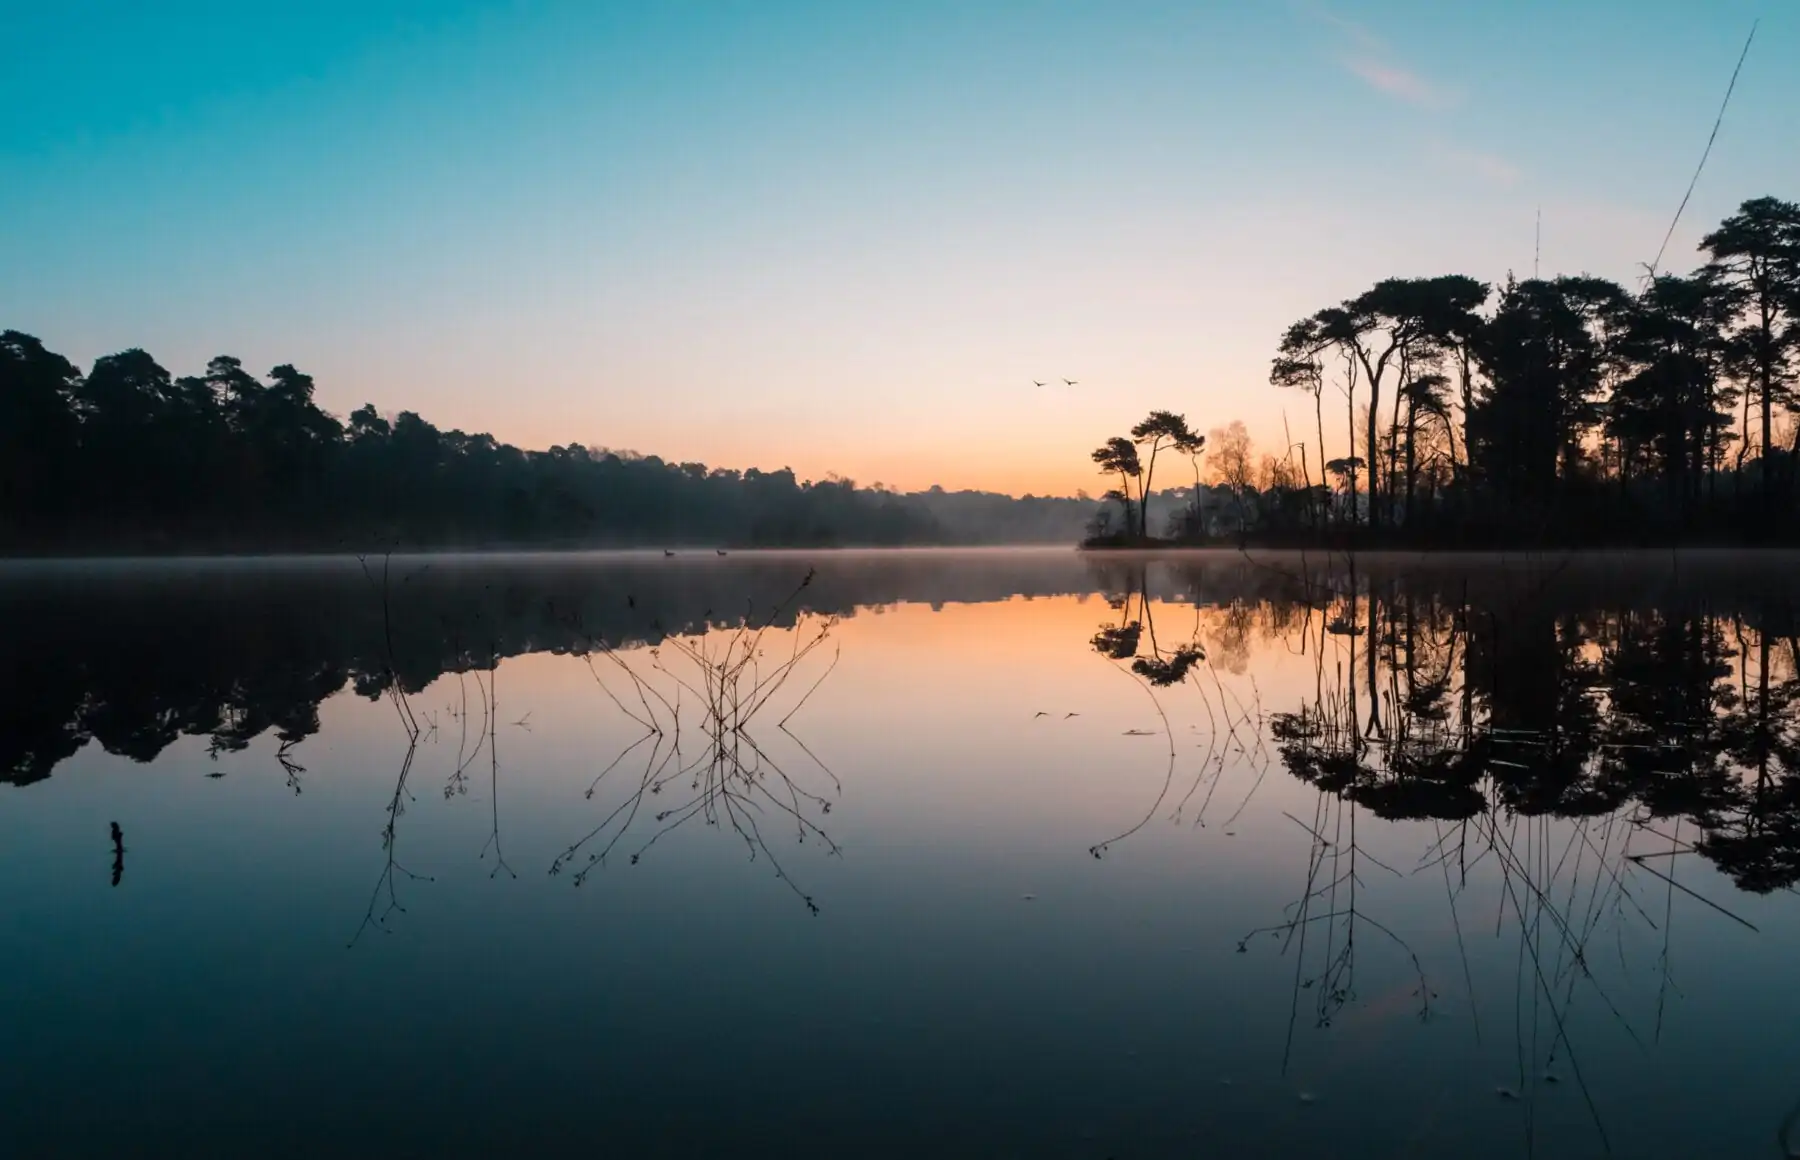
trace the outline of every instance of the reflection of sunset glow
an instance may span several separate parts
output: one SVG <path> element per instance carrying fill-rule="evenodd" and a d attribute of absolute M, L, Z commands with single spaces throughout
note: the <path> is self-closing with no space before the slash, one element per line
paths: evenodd
<path fill-rule="evenodd" d="M 834 839 L 879 843 L 878 835 L 914 831 L 942 843 L 977 834 L 1078 852 L 1129 825 L 1157 798 L 1167 769 L 1168 739 L 1142 683 L 1093 653 L 1089 640 L 1123 614 L 1092 594 L 947 604 L 940 609 L 912 602 L 859 610 L 832 630 L 843 659 L 789 727 L 846 785 L 842 806 L 830 816 Z M 511 783 L 510 795 L 546 808 L 567 798 L 639 732 L 598 693 L 578 658 L 533 654 L 504 661 L 499 686 L 509 719 L 528 710 L 533 731 L 502 738 L 511 767 L 537 771 Z M 1245 626 L 1243 612 L 1153 600 L 1150 610 L 1160 639 L 1169 645 L 1192 638 L 1197 622 L 1201 641 L 1229 652 L 1242 641 L 1257 655 L 1256 683 L 1263 698 L 1285 697 L 1311 676 L 1310 662 L 1269 647 L 1268 624 Z M 1202 699 L 1220 696 L 1210 675 L 1205 686 L 1163 690 L 1157 695 L 1176 734 L 1178 778 L 1201 777 L 1207 715 Z M 1263 844 L 1264 826 L 1245 820 L 1234 825 L 1239 874 L 1266 865 L 1272 875 L 1285 867 L 1285 843 Z M 1228 816 L 1253 788 L 1253 774 L 1234 758 L 1221 781 L 1214 820 Z M 1270 780 L 1256 791 L 1269 801 L 1300 809 L 1310 791 L 1288 779 Z M 365 713 L 333 723 L 332 728 L 380 733 L 391 723 Z M 1244 677 L 1222 670 L 1217 679 L 1248 703 L 1257 695 Z M 764 650 L 773 658 L 792 648 L 793 633 L 771 629 Z M 1147 836 L 1146 849 L 1159 850 L 1185 826 Z M 649 649 L 622 652 L 622 658 L 649 671 Z M 446 678 L 418 698 L 426 704 L 445 697 Z M 774 738 L 772 720 L 760 727 Z"/>
<path fill-rule="evenodd" d="M 265 565 L 212 565 L 216 588 L 167 568 L 86 565 L 21 599 L 38 708 L 9 722 L 14 736 L 89 740 L 2 791 L 7 882 L 30 927 L 153 948 L 120 973 L 116 957 L 25 939 L 19 995 L 55 994 L 58 1025 L 24 1002 L 13 1019 L 112 1043 L 120 997 L 149 1012 L 192 990 L 190 938 L 208 939 L 261 1010 L 269 993 L 315 994 L 282 1034 L 341 1041 L 340 1072 L 368 1053 L 370 1013 L 392 1004 L 396 965 L 478 962 L 482 978 L 427 968 L 414 978 L 459 1017 L 420 1100 L 471 1075 L 459 1045 L 484 1034 L 499 1076 L 515 1074 L 522 1043 L 579 1077 L 674 1093 L 666 1122 L 685 1123 L 696 1061 L 714 1060 L 720 1033 L 772 1060 L 802 1039 L 848 1070 L 843 1108 L 879 1074 L 953 1075 L 959 1091 L 1052 1056 L 1027 1086 L 1061 1096 L 1114 1082 L 1102 1103 L 1130 1107 L 1153 1072 L 1170 1109 L 1192 1111 L 1195 1074 L 1243 1077 L 1219 1104 L 1221 1129 L 1258 1116 L 1227 1153 L 1258 1156 L 1306 1090 L 1339 1107 L 1400 1108 L 1389 1143 L 1415 1142 L 1419 1106 L 1513 1116 L 1536 1098 L 1559 1142 L 1612 1133 L 1618 1155 L 1652 1154 L 1640 1093 L 1684 1074 L 1782 1107 L 1778 1050 L 1739 1030 L 1781 1022 L 1799 836 L 1797 638 L 1783 593 L 1792 561 L 1647 554 L 1573 561 L 1335 557 L 1207 552 L 1105 558 L 1023 551 L 457 558 L 409 562 L 394 647 L 359 575 L 309 561 L 275 600 L 240 582 Z M 703 608 L 778 608 L 796 590 L 839 619 L 780 699 L 724 735 L 673 678 L 746 637 Z M 593 679 L 629 696 L 614 659 L 651 680 L 689 727 L 655 736 Z M 706 790 L 722 741 L 743 790 L 724 815 L 673 825 Z M 193 1011 L 246 1059 L 268 1035 L 206 995 Z M 776 672 L 812 634 L 811 619 L 760 637 L 747 681 Z M 24 1081 L 85 1100 L 93 1085 L 52 1053 Z M 1314 1133 L 1280 1154 L 1328 1155 L 1360 1121 L 1311 1119 Z M 116 889 L 97 818 L 120 818 L 129 866 Z M 1689 1044 L 1726 1028 L 1743 1082 Z M 397 935 L 343 946 L 374 881 L 375 924 Z M 698 655 L 655 627 L 708 620 Z M 1469 1121 L 1443 1118 L 1481 1151 L 1498 1120 Z M 1053 1154 L 1077 1129 L 1059 1120 L 1029 1153 Z M 444 641 L 442 625 L 478 627 L 489 646 Z M 736 1057 L 717 1064 L 723 1084 L 755 1082 Z M 381 696 L 386 672 L 409 673 L 404 701 Z M 173 624 L 192 648 L 144 647 Z M 1705 1132 L 1750 1114 L 1734 1104 L 1711 1113 Z M 729 1153 L 736 1122 L 693 1154 Z M 142 1070 L 108 1080 L 121 1093 L 143 1089 Z M 379 1059 L 371 1084 L 409 1075 Z M 557 1106 L 582 1123 L 591 1099 Z"/>

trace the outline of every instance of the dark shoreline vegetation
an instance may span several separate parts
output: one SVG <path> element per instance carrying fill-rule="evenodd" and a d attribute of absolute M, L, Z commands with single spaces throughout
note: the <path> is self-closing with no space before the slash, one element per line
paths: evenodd
<path fill-rule="evenodd" d="M 211 359 L 202 375 L 176 377 L 139 348 L 100 358 L 87 373 L 20 331 L 0 332 L 0 556 L 659 546 L 824 547 L 1076 542 L 1097 550 L 1226 544 L 1352 549 L 1800 544 L 1800 204 L 1762 197 L 1748 201 L 1701 241 L 1707 262 L 1688 276 L 1648 272 L 1636 291 L 1589 274 L 1488 284 L 1463 275 L 1390 279 L 1293 323 L 1282 336 L 1269 381 L 1310 398 L 1313 425 L 1280 454 L 1257 454 L 1242 422 L 1198 434 L 1181 414 L 1159 409 L 1091 456 L 1114 487 L 1101 501 L 942 490 L 905 493 L 843 479 L 799 480 L 792 471 L 729 470 L 574 444 L 534 452 L 365 404 L 341 421 L 315 404 L 313 378 L 285 364 L 258 380 L 233 356 Z M 1157 465 L 1187 458 L 1193 487 L 1156 490 Z M 1353 453 L 1327 459 L 1327 397 L 1343 442 Z"/>
<path fill-rule="evenodd" d="M 1241 422 L 1201 435 L 1179 414 L 1160 410 L 1092 453 L 1100 472 L 1116 483 L 1083 546 L 1108 549 L 1227 543 L 1288 547 L 1429 548 L 1791 544 L 1800 542 L 1800 204 L 1767 197 L 1749 200 L 1701 241 L 1705 264 L 1687 276 L 1648 270 L 1636 290 L 1590 275 L 1506 280 L 1497 287 L 1463 275 L 1390 279 L 1297 321 L 1282 336 L 1269 381 L 1306 399 L 1312 423 L 1291 429 L 1284 453 L 1257 456 Z M 1195 472 L 1192 490 L 1156 491 L 1156 467 L 1173 456 L 1188 458 Z M 1327 410 L 1338 441 L 1349 453 L 1327 459 Z"/>
<path fill-rule="evenodd" d="M 411 410 L 385 416 L 366 404 L 341 421 L 315 404 L 313 378 L 286 364 L 258 380 L 235 357 L 218 356 L 197 376 L 175 376 L 138 348 L 101 358 L 85 373 L 28 334 L 0 331 L 0 556 L 380 551 L 423 548 L 584 548 L 641 546 L 806 547 L 990 543 L 1069 543 L 1078 539 L 1096 504 L 1091 500 L 942 490 L 905 493 L 843 479 L 799 480 L 791 470 L 743 472 L 570 443 L 543 451 L 523 450 L 487 435 L 441 430 Z"/>

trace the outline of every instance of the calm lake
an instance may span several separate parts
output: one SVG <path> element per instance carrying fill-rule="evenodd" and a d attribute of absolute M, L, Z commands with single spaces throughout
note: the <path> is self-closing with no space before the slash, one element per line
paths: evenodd
<path fill-rule="evenodd" d="M 1005 1157 L 1779 1157 L 1800 1146 L 1800 628 L 1795 555 L 1410 556 L 1201 553 L 1138 558 L 1049 551 L 624 554 L 0 565 L 0 890 L 2 894 L 0 1148 L 7 1155 Z"/>

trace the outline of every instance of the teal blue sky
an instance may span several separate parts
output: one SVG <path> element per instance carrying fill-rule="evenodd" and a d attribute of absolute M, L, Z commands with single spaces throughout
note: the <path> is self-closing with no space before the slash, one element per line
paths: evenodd
<path fill-rule="evenodd" d="M 1747 196 L 1800 197 L 1800 6 L 1786 0 L 1449 3 L 751 2 L 726 3 L 112 2 L 0 3 L 0 326 L 28 330 L 77 360 L 142 345 L 179 373 L 230 352 L 261 368 L 290 360 L 319 377 L 322 402 L 341 413 L 365 401 L 533 446 L 576 441 L 733 466 L 791 466 L 805 475 L 1044 492 L 1094 485 L 1084 452 L 1155 405 L 1181 410 L 1203 428 L 1241 417 L 1264 446 L 1310 419 L 1302 402 L 1265 386 L 1267 358 L 1287 321 L 1387 274 L 1529 274 L 1540 206 L 1543 269 L 1631 277 L 1654 253 L 1689 179 L 1751 20 L 1762 22 L 1719 141 L 1665 264 L 1690 266 L 1698 235 Z"/>

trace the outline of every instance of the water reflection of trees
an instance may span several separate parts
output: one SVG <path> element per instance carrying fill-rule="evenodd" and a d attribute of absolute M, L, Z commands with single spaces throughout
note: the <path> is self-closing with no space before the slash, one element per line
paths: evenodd
<path fill-rule="evenodd" d="M 1747 890 L 1764 891 L 1800 882 L 1799 748 L 1795 746 L 1797 657 L 1786 612 L 1765 607 L 1726 611 L 1697 602 L 1645 609 L 1564 609 L 1539 596 L 1499 611 L 1379 584 L 1337 599 L 1338 616 L 1366 625 L 1362 663 L 1324 673 L 1313 701 L 1270 718 L 1283 764 L 1293 775 L 1367 808 L 1377 817 L 1465 821 L 1497 809 L 1523 817 L 1603 817 L 1628 809 L 1643 819 L 1686 818 L 1700 829 L 1694 847 Z"/>
<path fill-rule="evenodd" d="M 150 762 L 183 736 L 204 738 L 214 756 L 237 752 L 272 734 L 289 787 L 302 788 L 302 742 L 318 732 L 320 703 L 346 687 L 369 700 L 416 694 L 447 673 L 467 676 L 499 659 L 535 652 L 582 653 L 598 641 L 614 648 L 651 645 L 703 628 L 735 625 L 747 606 L 764 609 L 780 605 L 811 558 L 783 553 L 668 559 L 654 557 L 398 557 L 368 560 L 369 575 L 355 559 L 256 562 L 20 565 L 0 569 L 0 744 L 0 783 L 27 784 L 41 780 L 90 742 L 135 761 Z M 787 607 L 775 627 L 791 627 L 804 615 L 842 616 L 901 600 L 946 603 L 1089 591 L 1087 572 L 1074 554 L 849 553 L 824 557 L 803 602 Z M 387 568 L 388 608 L 370 588 Z"/>
<path fill-rule="evenodd" d="M 1145 814 L 1127 829 L 1091 846 L 1089 853 L 1100 859 L 1113 844 L 1137 834 L 1167 807 L 1173 820 L 1181 821 L 1192 807 L 1194 824 L 1203 828 L 1229 761 L 1244 761 L 1258 771 L 1258 783 L 1270 760 L 1261 729 L 1262 709 L 1253 687 L 1250 701 L 1222 681 L 1204 640 L 1207 622 L 1196 599 L 1191 622 L 1158 635 L 1147 570 L 1140 565 L 1121 569 L 1101 568 L 1097 577 L 1118 622 L 1102 624 L 1090 641 L 1092 649 L 1141 681 L 1161 723 L 1167 747 L 1163 786 Z M 1178 687 L 1192 691 L 1207 721 L 1205 753 L 1183 791 L 1178 794 L 1176 732 L 1157 692 Z M 1241 603 L 1228 603 L 1211 622 L 1226 625 L 1225 633 L 1214 633 L 1230 663 L 1242 641 Z M 1228 826 L 1249 801 L 1248 795 L 1224 821 Z"/>
<path fill-rule="evenodd" d="M 1240 952 L 1274 944 L 1293 964 L 1287 1051 L 1302 1020 L 1327 1028 L 1358 995 L 1358 955 L 1376 950 L 1409 985 L 1420 1018 L 1432 1016 L 1439 987 L 1406 935 L 1368 905 L 1378 879 L 1441 878 L 1464 983 L 1475 998 L 1465 939 L 1476 869 L 1486 862 L 1484 921 L 1517 939 L 1517 1076 L 1498 1093 L 1526 1102 L 1526 1133 L 1535 1131 L 1534 1089 L 1563 1081 L 1578 1090 L 1604 1147 L 1607 1133 L 1569 1029 L 1576 1001 L 1592 1002 L 1630 1040 L 1658 1039 L 1671 983 L 1670 948 L 1676 899 L 1694 902 L 1722 919 L 1756 929 L 1691 871 L 1694 857 L 1709 861 L 1744 891 L 1763 893 L 1800 884 L 1800 649 L 1781 577 L 1760 585 L 1628 581 L 1612 588 L 1544 566 L 1510 576 L 1362 569 L 1341 559 L 1319 570 L 1269 567 L 1266 585 L 1244 598 L 1197 575 L 1173 590 L 1193 604 L 1193 641 L 1231 640 L 1253 657 L 1279 649 L 1310 660 L 1310 690 L 1257 720 L 1283 771 L 1318 790 L 1311 814 L 1284 816 L 1307 837 L 1304 885 L 1275 921 L 1243 935 Z M 1122 613 L 1091 644 L 1162 699 L 1179 683 L 1206 692 L 1218 678 L 1218 649 L 1204 646 L 1208 662 L 1174 683 L 1154 679 L 1156 655 L 1154 581 L 1126 567 L 1106 575 Z M 1646 930 L 1658 944 L 1653 1018 L 1628 1019 L 1622 945 L 1619 978 L 1607 975 L 1594 952 L 1600 931 Z M 1429 846 L 1416 863 L 1382 861 L 1371 849 L 1372 834 L 1401 821 L 1429 827 Z M 1237 775 L 1254 789 L 1266 767 L 1252 759 Z M 1195 783 L 1217 791 L 1221 771 L 1202 771 Z M 1185 617 L 1178 605 L 1164 602 L 1161 619 Z M 1176 795 L 1165 788 L 1151 815 Z"/>
<path fill-rule="evenodd" d="M 1103 564 L 1096 575 L 1118 614 L 1092 638 L 1091 646 L 1157 691 L 1185 686 L 1205 695 L 1212 730 L 1250 751 L 1243 735 L 1253 724 L 1288 773 L 1384 819 L 1460 823 L 1498 811 L 1519 817 L 1600 818 L 1627 812 L 1643 821 L 1680 818 L 1697 827 L 1693 847 L 1748 890 L 1763 892 L 1800 884 L 1800 638 L 1782 573 L 1720 585 L 1702 576 L 1683 586 L 1668 576 L 1583 576 L 1560 569 L 1361 569 L 1340 557 L 1304 570 L 1292 561 L 1246 565 L 1255 575 L 1224 576 L 1168 565 L 1156 602 L 1157 578 L 1142 564 Z M 1296 704 L 1263 708 L 1253 657 L 1274 650 L 1312 657 L 1314 690 Z M 1157 622 L 1162 619 L 1185 618 L 1178 632 Z"/>
<path fill-rule="evenodd" d="M 1095 568 L 1117 614 L 1089 643 L 1154 692 L 1184 687 L 1201 696 L 1207 734 L 1219 739 L 1188 792 L 1160 797 L 1151 817 L 1172 797 L 1179 809 L 1202 786 L 1215 790 L 1222 754 L 1249 756 L 1266 741 L 1288 773 L 1386 819 L 1464 822 L 1497 810 L 1522 817 L 1599 818 L 1628 810 L 1646 820 L 1683 818 L 1698 828 L 1692 847 L 1748 890 L 1761 892 L 1800 884 L 1800 643 L 1781 575 L 1692 576 L 1683 584 L 1671 564 L 1664 573 L 1587 575 L 1556 565 L 1462 569 L 1357 568 L 1340 559 L 1246 563 L 1236 572 L 1106 560 Z M 1262 710 L 1252 657 L 1273 648 L 1314 657 L 1316 689 L 1303 703 Z M 1192 623 L 1158 625 L 1157 618 L 1189 617 Z"/>

